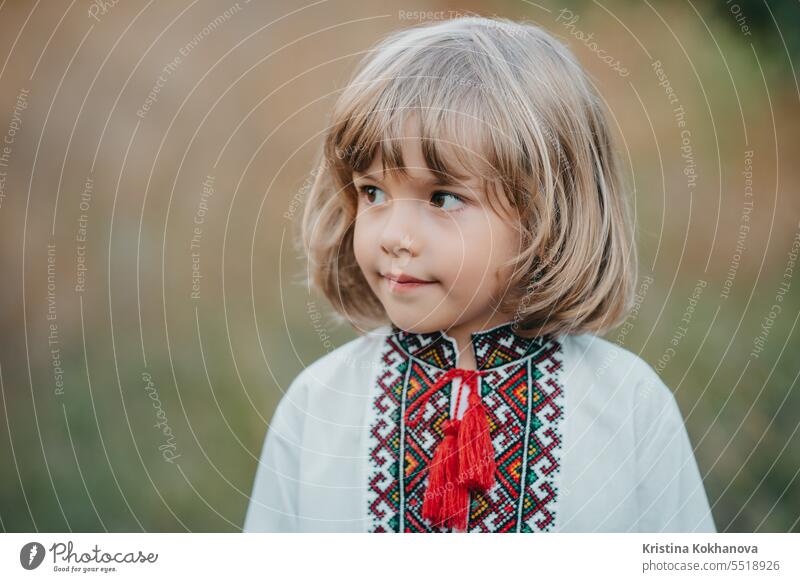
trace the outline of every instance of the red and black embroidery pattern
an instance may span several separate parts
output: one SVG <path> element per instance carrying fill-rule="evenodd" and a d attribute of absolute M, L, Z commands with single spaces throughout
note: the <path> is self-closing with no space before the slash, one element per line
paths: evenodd
<path fill-rule="evenodd" d="M 497 469 L 495 485 L 484 494 L 471 493 L 468 531 L 495 532 L 521 532 L 550 531 L 555 524 L 559 462 L 563 392 L 559 379 L 562 366 L 560 345 L 551 335 L 530 339 L 514 334 L 510 323 L 472 335 L 478 368 L 490 372 L 480 381 L 481 397 L 487 410 Z M 425 405 L 422 420 L 411 428 L 403 422 L 406 408 L 427 391 L 445 371 L 456 365 L 456 351 L 453 342 L 443 333 L 415 334 L 393 327 L 393 333 L 386 339 L 373 404 L 373 420 L 369 428 L 369 453 L 368 512 L 372 519 L 371 531 L 451 531 L 447 528 L 433 527 L 421 517 L 428 467 L 437 445 L 444 436 L 442 426 L 449 417 L 452 384 L 446 386 Z"/>

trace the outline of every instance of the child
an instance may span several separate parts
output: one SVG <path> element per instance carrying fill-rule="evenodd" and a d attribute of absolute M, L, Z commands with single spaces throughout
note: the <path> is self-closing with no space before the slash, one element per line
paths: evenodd
<path fill-rule="evenodd" d="M 590 80 L 567 49 L 538 27 L 502 19 L 466 17 L 404 29 L 389 36 L 368 56 L 335 105 L 303 219 L 303 236 L 314 284 L 361 335 L 303 369 L 280 401 L 267 433 L 244 526 L 244 531 L 465 532 L 716 532 L 693 451 L 673 394 L 644 360 L 595 334 L 623 321 L 632 304 L 636 278 L 632 227 L 620 183 L 620 170 L 604 110 Z"/>

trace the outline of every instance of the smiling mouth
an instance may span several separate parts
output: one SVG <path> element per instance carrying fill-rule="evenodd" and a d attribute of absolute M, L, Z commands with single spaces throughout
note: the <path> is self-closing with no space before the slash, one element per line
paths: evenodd
<path fill-rule="evenodd" d="M 419 279 L 406 275 L 381 274 L 382 276 L 388 280 L 394 281 L 398 283 L 416 283 L 421 284 L 432 283 L 435 281 L 430 281 Z"/>
<path fill-rule="evenodd" d="M 386 281 L 390 290 L 395 291 L 401 291 L 415 289 L 429 286 L 435 284 L 435 281 L 430 281 L 422 280 L 407 276 L 401 276 L 385 275 L 381 274 L 382 278 Z"/>

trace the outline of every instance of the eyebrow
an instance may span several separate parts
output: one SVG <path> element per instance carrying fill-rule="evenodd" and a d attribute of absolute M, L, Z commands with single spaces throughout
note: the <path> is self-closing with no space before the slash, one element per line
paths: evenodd
<path fill-rule="evenodd" d="M 454 186 L 468 188 L 474 187 L 476 189 L 480 187 L 478 183 L 473 183 L 473 180 L 461 182 L 451 179 L 444 175 L 435 175 L 435 177 L 426 179 L 414 178 L 409 179 L 420 182 L 432 186 Z M 375 172 L 370 174 L 354 171 L 354 173 L 358 178 L 370 179 L 381 183 L 381 179 L 377 177 L 380 172 Z"/>

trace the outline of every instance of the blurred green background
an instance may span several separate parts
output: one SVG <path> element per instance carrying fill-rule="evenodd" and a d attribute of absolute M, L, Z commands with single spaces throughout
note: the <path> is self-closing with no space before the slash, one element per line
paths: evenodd
<path fill-rule="evenodd" d="M 293 243 L 326 115 L 362 53 L 389 31 L 428 19 L 474 13 L 534 21 L 566 41 L 592 76 L 613 113 L 636 211 L 642 286 L 639 310 L 606 337 L 646 358 L 673 391 L 683 412 L 720 532 L 800 532 L 798 338 L 800 283 L 791 253 L 800 245 L 800 115 L 797 66 L 800 12 L 797 2 L 527 2 L 245 2 L 32 2 L 7 0 L 0 7 L 0 134 L 12 141 L 0 145 L 0 258 L 2 265 L 0 372 L 0 526 L 5 531 L 238 531 L 241 527 L 268 421 L 280 396 L 301 368 L 357 334 L 332 316 L 324 300 L 304 287 L 304 259 Z M 653 62 L 658 60 L 685 114 L 696 174 L 689 180 L 677 119 Z M 620 62 L 629 74 L 622 75 L 601 60 L 597 47 Z"/>

